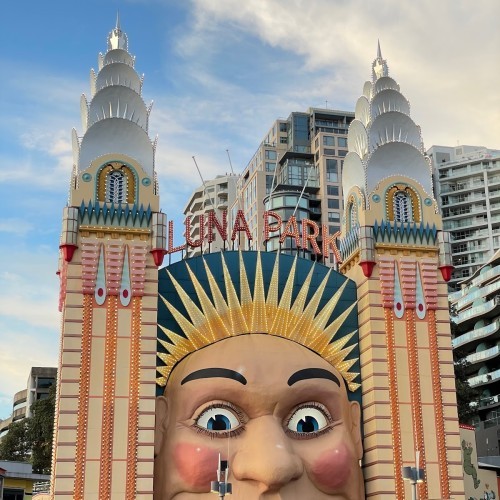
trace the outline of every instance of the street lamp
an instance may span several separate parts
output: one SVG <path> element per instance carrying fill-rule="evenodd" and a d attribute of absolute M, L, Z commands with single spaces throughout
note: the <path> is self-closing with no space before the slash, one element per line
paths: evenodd
<path fill-rule="evenodd" d="M 412 500 L 417 500 L 417 484 L 425 482 L 425 473 L 424 469 L 418 467 L 419 463 L 419 457 L 420 453 L 418 450 L 416 453 L 416 460 L 415 467 L 407 466 L 403 467 L 402 473 L 404 481 L 409 481 L 412 487 Z"/>
<path fill-rule="evenodd" d="M 222 461 L 219 453 L 219 463 L 217 471 L 217 481 L 211 481 L 211 492 L 218 493 L 220 500 L 224 499 L 226 494 L 232 494 L 232 487 L 231 483 L 227 482 L 229 474 L 229 468 L 227 459 Z"/>

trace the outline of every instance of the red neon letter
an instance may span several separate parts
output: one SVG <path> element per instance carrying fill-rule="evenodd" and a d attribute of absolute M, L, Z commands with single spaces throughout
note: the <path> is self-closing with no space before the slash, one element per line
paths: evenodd
<path fill-rule="evenodd" d="M 282 219 L 276 212 L 272 211 L 265 211 L 264 214 L 264 242 L 268 241 L 270 238 L 269 234 L 272 232 L 276 232 L 280 230 L 282 223 Z M 268 217 L 272 217 L 276 220 L 276 224 L 272 227 L 269 222 Z"/>
<path fill-rule="evenodd" d="M 235 235 L 239 232 L 244 231 L 249 241 L 251 241 L 252 237 L 246 220 L 244 215 L 243 210 L 238 210 L 232 233 L 231 240 L 235 241 L 237 236 Z"/>
<path fill-rule="evenodd" d="M 173 248 L 174 222 L 169 220 L 168 225 L 168 248 L 167 253 L 170 254 L 180 251 L 184 250 L 184 249 L 186 245 L 184 244 Z"/>
<path fill-rule="evenodd" d="M 227 241 L 227 211 L 222 211 L 222 225 L 217 218 L 214 211 L 210 211 L 208 215 L 208 242 L 211 243 L 216 239 L 213 233 L 214 226 L 216 227 L 223 241 Z"/>
<path fill-rule="evenodd" d="M 316 240 L 319 234 L 319 226 L 313 221 L 308 219 L 304 219 L 301 221 L 302 231 L 302 247 L 307 250 L 308 246 L 308 241 L 311 243 L 311 247 L 315 254 L 321 255 L 321 252 Z M 309 234 L 309 227 L 313 227 L 313 232 Z"/>
<path fill-rule="evenodd" d="M 330 250 L 332 250 L 335 256 L 338 263 L 342 262 L 341 256 L 336 244 L 336 240 L 341 234 L 340 230 L 330 236 L 328 233 L 328 226 L 322 224 L 322 239 L 323 241 L 322 246 L 323 254 L 325 259 L 329 258 Z"/>
<path fill-rule="evenodd" d="M 190 236 L 191 226 L 191 218 L 188 216 L 185 221 L 186 231 L 186 243 L 191 247 L 199 247 L 203 244 L 204 232 L 204 216 L 202 213 L 199 217 L 199 222 L 200 236 L 197 241 L 193 241 Z"/>

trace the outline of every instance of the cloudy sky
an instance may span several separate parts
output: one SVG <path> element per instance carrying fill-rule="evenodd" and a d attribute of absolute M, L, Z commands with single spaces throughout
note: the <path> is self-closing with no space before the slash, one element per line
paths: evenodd
<path fill-rule="evenodd" d="M 52 0 L 44 2 L 10 2 L 3 10 L 0 44 L 0 105 L 0 323 L 0 418 L 9 416 L 13 394 L 24 387 L 31 366 L 56 365 L 59 339 L 57 258 L 62 209 L 67 200 L 69 178 L 72 167 L 70 132 L 74 126 L 80 133 L 79 96 L 89 92 L 89 69 L 97 66 L 97 53 L 106 49 L 106 36 L 115 23 L 117 8 L 139 73 L 145 73 L 144 95 L 146 102 L 154 100 L 150 132 L 159 135 L 157 163 L 163 210 L 176 221 L 191 190 L 200 184 L 192 159 L 194 154 L 205 178 L 230 171 L 226 150 L 229 149 L 234 169 L 240 173 L 275 119 L 312 106 L 352 110 L 370 71 L 379 38 L 392 75 L 412 105 L 412 117 L 421 126 L 425 146 L 467 144 L 500 148 L 500 2 L 496 0 L 377 0 L 87 0 L 83 2 Z"/>

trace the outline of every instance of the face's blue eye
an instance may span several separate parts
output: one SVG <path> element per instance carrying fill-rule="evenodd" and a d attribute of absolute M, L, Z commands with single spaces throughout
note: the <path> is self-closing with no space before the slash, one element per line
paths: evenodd
<path fill-rule="evenodd" d="M 236 428 L 241 424 L 234 413 L 225 407 L 211 407 L 203 412 L 197 419 L 196 424 L 200 427 L 212 431 L 218 432 L 228 431 Z"/>
<path fill-rule="evenodd" d="M 302 407 L 295 411 L 287 424 L 288 429 L 297 433 L 304 434 L 315 433 L 325 428 L 328 424 L 327 418 L 323 411 L 317 408 L 309 407 Z"/>

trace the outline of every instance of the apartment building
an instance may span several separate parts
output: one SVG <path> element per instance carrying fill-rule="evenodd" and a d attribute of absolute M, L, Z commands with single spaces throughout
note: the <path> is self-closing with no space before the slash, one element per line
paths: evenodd
<path fill-rule="evenodd" d="M 427 152 L 433 164 L 436 195 L 442 212 L 444 227 L 451 235 L 454 272 L 449 284 L 451 288 L 457 288 L 459 283 L 472 275 L 493 256 L 494 252 L 500 248 L 500 151 L 479 146 L 458 145 L 454 147 L 432 146 Z"/>
<path fill-rule="evenodd" d="M 305 112 L 292 112 L 287 119 L 277 119 L 263 139 L 239 179 L 237 189 L 239 201 L 232 206 L 233 217 L 238 209 L 243 209 L 252 237 L 252 242 L 245 242 L 245 248 L 275 250 L 286 252 L 294 251 L 295 241 L 291 239 L 280 245 L 278 233 L 265 246 L 262 238 L 264 226 L 264 211 L 273 210 L 285 220 L 292 215 L 296 216 L 298 221 L 306 218 L 314 221 L 319 225 L 326 224 L 330 235 L 340 230 L 343 204 L 341 181 L 341 172 L 344 158 L 347 154 L 347 135 L 349 124 L 354 118 L 354 112 L 315 108 L 310 108 Z M 304 256 L 315 257 L 308 250 L 304 250 Z"/>
<path fill-rule="evenodd" d="M 201 186 L 194 190 L 183 211 L 185 219 L 190 218 L 185 227 L 184 236 L 191 243 L 186 246 L 186 256 L 187 258 L 204 253 L 214 252 L 224 249 L 227 244 L 222 239 L 218 231 L 213 231 L 213 241 L 209 243 L 207 235 L 209 221 L 208 220 L 208 214 L 213 211 L 218 220 L 222 221 L 224 213 L 235 203 L 236 197 L 236 187 L 238 176 L 234 174 L 228 174 L 224 175 L 218 175 L 215 179 L 207 180 Z"/>
<path fill-rule="evenodd" d="M 6 419 L 0 421 L 0 439 L 7 434 L 10 424 L 32 416 L 31 409 L 32 404 L 38 400 L 48 397 L 49 391 L 51 386 L 56 383 L 57 375 L 57 368 L 49 367 L 32 367 L 28 378 L 26 388 L 19 391 L 14 395 L 13 400 L 12 412 L 11 416 Z"/>

